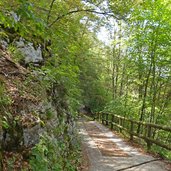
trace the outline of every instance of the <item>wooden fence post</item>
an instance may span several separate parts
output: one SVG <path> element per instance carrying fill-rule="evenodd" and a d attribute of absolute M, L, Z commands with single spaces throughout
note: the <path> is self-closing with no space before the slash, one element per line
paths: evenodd
<path fill-rule="evenodd" d="M 122 126 L 122 118 L 119 118 L 119 125 Z M 119 128 L 119 132 L 122 132 L 122 130 L 123 129 Z"/>
<path fill-rule="evenodd" d="M 97 113 L 95 113 L 97 112 L 93 113 L 93 119 L 94 121 L 97 120 Z"/>
<path fill-rule="evenodd" d="M 114 119 L 114 115 L 112 115 L 111 124 L 111 128 L 113 131 L 113 125 Z"/>
<path fill-rule="evenodd" d="M 152 134 L 152 130 L 150 125 L 147 125 L 147 138 L 151 138 Z M 148 152 L 151 148 L 152 143 L 148 140 L 146 140 L 147 146 L 147 150 Z"/>
<path fill-rule="evenodd" d="M 107 112 L 106 115 L 106 124 L 108 127 L 108 122 L 109 124 L 108 119 L 109 114 Z"/>
<path fill-rule="evenodd" d="M 104 124 L 104 113 L 102 113 L 102 124 Z"/>
<path fill-rule="evenodd" d="M 147 150 L 150 150 L 152 145 L 154 144 L 158 146 L 166 149 L 171 150 L 171 145 L 164 142 L 164 140 L 158 140 L 160 141 L 154 139 L 153 134 L 154 130 L 159 130 L 168 131 L 168 133 L 171 133 L 171 127 L 168 127 L 163 125 L 159 125 L 151 123 L 147 123 L 129 119 L 124 117 L 121 117 L 117 115 L 112 114 L 111 116 L 110 113 L 105 113 L 101 112 L 99 113 L 98 114 L 99 120 L 101 121 L 103 125 L 109 125 L 111 128 L 112 129 L 116 128 L 120 130 L 121 129 L 125 131 L 129 132 L 130 136 L 130 141 L 133 141 L 134 137 L 134 136 L 142 139 L 146 142 L 147 146 Z M 141 131 L 139 128 L 145 129 L 145 132 Z M 138 127 L 138 132 L 142 134 L 137 134 L 137 125 Z"/>
<path fill-rule="evenodd" d="M 133 135 L 134 129 L 134 125 L 133 121 L 130 121 L 131 125 L 130 126 L 130 140 L 133 141 Z"/>

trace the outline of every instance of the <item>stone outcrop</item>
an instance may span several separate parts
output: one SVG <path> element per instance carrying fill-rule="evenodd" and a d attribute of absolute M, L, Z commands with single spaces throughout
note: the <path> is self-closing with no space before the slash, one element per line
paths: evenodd
<path fill-rule="evenodd" d="M 32 42 L 28 42 L 22 38 L 20 36 L 20 39 L 16 41 L 13 42 L 13 43 L 21 54 L 23 58 L 23 60 L 25 64 L 32 63 L 36 64 L 44 62 L 43 61 L 43 57 L 42 52 L 41 45 L 37 45 L 39 46 L 37 47 L 36 48 Z M 0 41 L 0 45 L 1 49 L 6 50 L 8 49 L 9 45 L 9 40 L 7 39 L 1 39 Z"/>
<path fill-rule="evenodd" d="M 9 161 L 15 158 L 17 166 L 13 167 L 21 171 L 21 168 L 29 168 L 29 159 L 32 154 L 32 151 L 40 141 L 41 136 L 46 134 L 50 138 L 61 141 L 65 145 L 66 141 L 66 151 L 70 149 L 72 145 L 74 146 L 77 142 L 76 138 L 74 138 L 74 127 L 75 127 L 72 115 L 68 110 L 68 105 L 65 98 L 66 92 L 65 86 L 57 81 L 51 83 L 47 90 L 46 84 L 42 81 L 46 75 L 42 72 L 35 70 L 31 70 L 29 67 L 25 68 L 26 65 L 21 65 L 20 61 L 16 63 L 18 55 L 22 55 L 25 64 L 33 63 L 34 64 L 39 64 L 43 61 L 42 52 L 40 45 L 36 47 L 31 43 L 21 38 L 18 40 L 13 41 L 12 47 L 13 45 L 17 50 L 16 56 L 12 56 L 12 53 L 8 53 L 8 49 L 11 45 L 11 41 L 7 39 L 0 39 L 0 109 L 0 162 L 1 160 L 0 171 L 9 166 Z M 60 133 L 54 132 L 59 128 Z"/>
<path fill-rule="evenodd" d="M 33 43 L 29 42 L 26 42 L 24 39 L 20 38 L 19 41 L 17 41 L 15 42 L 16 46 L 19 50 L 23 56 L 24 58 L 24 60 L 26 64 L 29 63 L 41 63 L 43 61 L 42 52 L 40 45 L 36 48 L 34 47 Z"/>
<path fill-rule="evenodd" d="M 0 115 L 1 119 L 4 123 L 8 121 L 9 126 L 6 127 L 2 125 L 0 129 L 0 142 L 5 150 L 18 150 L 24 147 L 31 147 L 39 142 L 39 137 L 44 130 L 48 129 L 48 124 L 45 123 L 49 122 L 49 123 L 53 122 L 53 124 L 57 123 L 57 112 L 51 101 L 48 99 L 48 95 L 46 94 L 46 90 L 41 88 L 38 81 L 35 76 L 35 82 L 29 79 L 29 73 L 34 79 L 34 74 L 30 72 L 18 64 L 14 62 L 9 54 L 5 51 L 0 50 L 0 81 L 3 85 L 5 93 L 8 98 L 9 102 L 0 105 L 5 109 L 2 111 L 0 111 Z M 54 116 L 49 116 L 49 112 Z M 2 98 L 0 96 L 0 101 Z"/>

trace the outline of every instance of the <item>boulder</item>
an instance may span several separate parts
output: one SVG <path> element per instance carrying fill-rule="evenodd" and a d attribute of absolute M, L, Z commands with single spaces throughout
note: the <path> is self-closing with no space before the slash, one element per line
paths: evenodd
<path fill-rule="evenodd" d="M 26 41 L 22 38 L 20 38 L 18 42 L 17 40 L 15 43 L 17 47 L 24 57 L 24 60 L 26 64 L 29 63 L 41 63 L 43 61 L 42 52 L 40 45 L 36 48 L 34 47 L 33 43 L 29 42 L 24 42 Z"/>

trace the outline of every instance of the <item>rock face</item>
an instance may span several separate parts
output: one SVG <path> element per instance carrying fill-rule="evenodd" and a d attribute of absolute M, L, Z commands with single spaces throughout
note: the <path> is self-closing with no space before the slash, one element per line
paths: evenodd
<path fill-rule="evenodd" d="M 32 42 L 28 42 L 21 37 L 19 37 L 21 38 L 17 41 L 14 40 L 13 44 L 16 45 L 16 46 L 23 56 L 24 58 L 24 60 L 26 64 L 31 62 L 32 63 L 39 63 L 43 61 L 42 53 L 40 44 L 38 47 L 34 47 L 33 43 Z M 4 50 L 6 50 L 7 49 L 9 44 L 9 40 L 7 38 L 3 39 L 0 36 L 0 47 Z M 19 22 L 20 20 L 20 16 L 19 16 L 13 11 L 12 11 L 8 14 L 10 14 L 11 19 L 13 19 L 15 23 Z M 2 32 L 4 31 L 0 29 Z M 5 31 L 4 34 L 5 36 Z"/>
<path fill-rule="evenodd" d="M 20 151 L 25 148 L 30 148 L 39 142 L 40 136 L 42 133 L 51 131 L 55 127 L 60 126 L 60 124 L 64 124 L 66 128 L 65 130 L 67 135 L 72 136 L 74 129 L 73 119 L 71 113 L 67 112 L 67 107 L 68 105 L 64 98 L 66 89 L 62 86 L 55 83 L 52 88 L 47 91 L 45 87 L 42 86 L 40 81 L 38 78 L 39 76 L 37 72 L 31 72 L 26 69 L 13 61 L 11 55 L 5 51 L 0 49 L 0 121 L 3 121 L 3 125 L 0 125 L 0 143 L 3 150 L 8 151 Z"/>
<path fill-rule="evenodd" d="M 43 60 L 41 46 L 35 47 L 33 43 L 31 42 L 26 41 L 24 38 L 20 37 L 19 40 L 16 40 L 16 37 L 14 36 L 11 41 L 18 49 L 21 53 L 22 57 L 23 56 L 25 64 L 30 63 L 41 63 Z M 9 45 L 9 40 L 8 38 L 13 36 L 2 38 L 0 34 L 0 48 L 4 50 L 7 50 Z M 14 23 L 18 23 L 20 20 L 20 16 L 19 16 L 13 11 L 12 11 L 8 14 L 10 14 L 10 18 L 14 20 Z M 2 36 L 4 31 L 4 35 L 9 35 L 5 33 L 9 32 L 10 31 L 6 31 L 0 28 L 0 31 L 2 32 Z M 10 29 L 9 27 L 8 29 Z M 12 27 L 11 29 L 13 29 Z"/>
<path fill-rule="evenodd" d="M 13 11 L 10 12 L 12 18 L 13 18 L 16 23 L 20 21 L 20 16 L 19 16 Z"/>
<path fill-rule="evenodd" d="M 16 42 L 15 41 L 16 45 L 21 52 L 24 57 L 25 63 L 31 63 L 29 62 L 35 63 L 39 63 L 43 61 L 42 53 L 40 45 L 36 48 L 33 46 L 33 43 L 29 42 L 26 43 L 24 39 L 20 38 L 20 40 Z"/>
<path fill-rule="evenodd" d="M 52 138 L 64 144 L 66 143 L 66 150 L 64 158 L 69 154 L 68 152 L 71 147 L 68 143 L 77 144 L 71 139 L 77 139 L 73 136 L 74 128 L 73 116 L 68 112 L 68 105 L 65 99 L 66 92 L 64 87 L 58 80 L 52 81 L 47 87 L 47 79 L 45 74 L 39 70 L 31 71 L 31 68 L 24 68 L 20 63 L 24 61 L 22 64 L 26 64 L 30 63 L 37 64 L 42 64 L 43 60 L 41 45 L 36 46 L 31 42 L 29 42 L 22 38 L 20 39 L 13 28 L 5 29 L 4 30 L 0 28 L 0 32 L 9 33 L 7 38 L 0 39 L 0 161 L 4 161 L 2 165 L 0 163 L 0 170 L 2 170 L 8 166 L 15 157 L 16 161 L 16 170 L 22 170 L 17 168 L 20 164 L 22 168 L 22 162 L 24 167 L 29 168 L 25 164 L 30 158 L 31 151 L 39 141 L 42 134 L 48 134 L 48 142 L 50 138 Z M 10 14 L 14 19 L 16 23 L 21 19 L 14 13 Z M 9 47 L 15 52 L 8 53 Z M 55 151 L 57 146 L 60 149 L 55 141 Z M 50 53 L 45 47 L 44 50 Z M 21 62 L 19 57 L 23 57 Z M 61 155 L 60 150 L 59 151 L 59 156 Z M 14 56 L 10 55 L 14 53 Z M 15 62 L 19 60 L 19 63 Z"/>
<path fill-rule="evenodd" d="M 2 40 L 0 40 L 0 45 L 3 50 L 6 50 L 8 46 L 8 41 Z"/>
<path fill-rule="evenodd" d="M 33 43 L 25 41 L 23 38 L 18 39 L 20 40 L 14 42 L 14 43 L 17 48 L 21 53 L 21 54 L 23 57 L 24 62 L 25 64 L 30 63 L 39 63 L 43 62 L 43 58 L 41 46 L 39 45 L 38 47 L 34 47 Z M 0 45 L 1 49 L 6 50 L 8 49 L 9 44 L 9 40 L 1 39 L 0 41 Z"/>
<path fill-rule="evenodd" d="M 7 52 L 0 50 L 0 81 L 3 85 L 4 89 L 2 94 L 1 91 L 1 83 L 0 85 L 0 118 L 6 125 L 0 127 L 0 143 L 4 149 L 9 151 L 12 150 L 19 150 L 22 146 L 27 148 L 32 146 L 39 142 L 39 138 L 42 133 L 47 129 L 49 124 L 44 123 L 53 123 L 54 127 L 57 122 L 57 112 L 55 108 L 52 104 L 52 101 L 48 99 L 48 95 L 46 94 L 46 90 L 41 87 L 39 82 L 36 82 L 29 80 L 29 77 L 27 78 L 28 71 L 24 68 L 18 64 L 14 63 L 10 56 Z M 32 72 L 32 77 L 37 77 Z"/>
<path fill-rule="evenodd" d="M 23 137 L 24 145 L 25 147 L 29 147 L 34 145 L 38 143 L 39 141 L 41 133 L 42 135 L 43 130 L 40 125 L 41 124 L 38 124 L 31 128 L 27 128 L 23 129 Z"/>

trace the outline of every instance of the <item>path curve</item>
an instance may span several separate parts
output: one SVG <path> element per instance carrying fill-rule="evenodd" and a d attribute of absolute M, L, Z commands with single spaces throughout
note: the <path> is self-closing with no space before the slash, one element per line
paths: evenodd
<path fill-rule="evenodd" d="M 81 135 L 82 143 L 87 154 L 89 162 L 90 167 L 89 167 L 88 171 L 168 171 L 166 164 L 158 159 L 146 154 L 144 154 L 140 152 L 134 147 L 132 147 L 125 142 L 119 137 L 112 132 L 107 128 L 95 121 L 88 121 L 84 119 L 82 119 L 78 122 L 79 130 L 79 134 Z"/>

